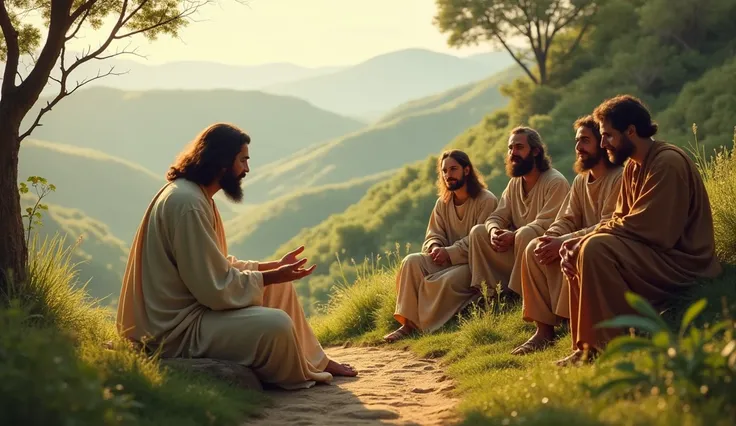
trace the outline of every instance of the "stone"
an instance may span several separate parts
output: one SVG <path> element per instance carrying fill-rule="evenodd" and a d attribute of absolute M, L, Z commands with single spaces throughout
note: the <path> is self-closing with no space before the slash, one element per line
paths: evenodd
<path fill-rule="evenodd" d="M 263 387 L 259 379 L 250 368 L 234 362 L 216 359 L 206 358 L 159 358 L 160 365 L 187 371 L 202 373 L 229 383 L 241 388 L 252 390 L 262 391 Z"/>

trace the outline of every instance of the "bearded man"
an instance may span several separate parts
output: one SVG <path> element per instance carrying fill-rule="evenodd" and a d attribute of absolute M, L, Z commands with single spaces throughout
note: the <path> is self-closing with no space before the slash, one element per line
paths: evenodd
<path fill-rule="evenodd" d="M 385 341 L 391 342 L 404 338 L 417 329 L 426 332 L 435 331 L 473 300 L 478 293 L 470 287 L 470 270 L 467 263 L 468 255 L 468 235 L 473 226 L 484 223 L 498 205 L 497 197 L 486 188 L 486 184 L 465 153 L 456 149 L 444 152 L 437 160 L 437 178 L 438 198 L 430 217 L 421 253 L 411 254 L 404 258 L 396 278 L 397 297 L 394 317 L 402 326 L 384 337 Z"/>
<path fill-rule="evenodd" d="M 561 271 L 559 251 L 563 241 L 590 233 L 598 223 L 611 217 L 619 195 L 622 167 L 611 163 L 604 149 L 600 147 L 601 137 L 599 127 L 591 115 L 579 118 L 574 124 L 576 160 L 573 167 L 576 174 L 571 189 L 554 222 L 542 237 L 536 238 L 527 246 L 521 264 L 521 278 L 523 305 L 523 320 L 536 323 L 536 332 L 524 343 L 513 350 L 512 354 L 519 355 L 528 354 L 545 347 L 555 340 L 555 326 L 569 317 L 569 286 Z"/>
<path fill-rule="evenodd" d="M 557 363 L 562 366 L 593 360 L 612 338 L 626 331 L 621 329 L 595 326 L 601 322 L 620 315 L 638 314 L 625 300 L 625 293 L 630 291 L 639 295 L 657 308 L 663 306 L 701 279 L 716 278 L 723 270 L 716 256 L 713 219 L 708 195 L 696 164 L 682 149 L 669 143 L 654 139 L 658 126 L 641 100 L 629 95 L 621 95 L 605 101 L 594 110 L 593 115 L 601 130 L 602 144 L 613 164 L 624 165 L 620 194 L 611 219 L 601 222 L 590 234 L 565 241 L 561 249 L 561 266 L 570 284 L 570 319 L 573 353 Z"/>
<path fill-rule="evenodd" d="M 145 212 L 132 244 L 122 285 L 117 314 L 117 328 L 120 334 L 152 351 L 159 350 L 162 357 L 212 358 L 237 362 L 252 369 L 261 381 L 289 389 L 308 388 L 319 382 L 330 382 L 334 375 L 357 375 L 350 366 L 339 364 L 327 357 L 308 324 L 291 282 L 309 275 L 316 265 L 304 270 L 306 259 L 296 259 L 303 246 L 291 252 L 278 261 L 266 262 L 239 260 L 228 253 L 223 223 L 213 197 L 221 189 L 231 201 L 240 202 L 243 195 L 240 183 L 248 171 L 250 137 L 235 126 L 218 122 L 204 129 L 179 156 L 167 173 L 167 182 L 154 197 Z"/>
<path fill-rule="evenodd" d="M 570 188 L 569 183 L 562 173 L 552 167 L 551 159 L 546 153 L 546 147 L 537 131 L 528 127 L 517 127 L 512 130 L 508 142 L 508 154 L 506 158 L 506 173 L 511 178 L 501 197 L 498 207 L 482 225 L 477 225 L 471 230 L 470 239 L 469 261 L 472 277 L 472 286 L 480 290 L 484 284 L 488 286 L 489 294 L 494 295 L 496 284 L 500 283 L 502 290 L 510 289 L 521 295 L 520 265 L 525 249 L 533 239 L 544 234 L 554 220 Z"/>

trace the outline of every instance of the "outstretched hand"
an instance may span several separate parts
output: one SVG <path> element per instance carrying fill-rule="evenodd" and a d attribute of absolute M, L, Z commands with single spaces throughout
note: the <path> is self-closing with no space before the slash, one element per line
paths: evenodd
<path fill-rule="evenodd" d="M 306 264 L 307 260 L 306 258 L 291 264 L 286 264 L 281 266 L 274 270 L 268 271 L 263 273 L 264 285 L 277 284 L 295 281 L 310 275 L 316 267 L 316 264 L 307 269 L 301 268 Z"/>
<path fill-rule="evenodd" d="M 296 257 L 304 251 L 305 247 L 303 245 L 290 252 L 284 255 L 278 263 L 279 267 L 286 265 L 290 265 L 295 263 L 300 260 Z"/>

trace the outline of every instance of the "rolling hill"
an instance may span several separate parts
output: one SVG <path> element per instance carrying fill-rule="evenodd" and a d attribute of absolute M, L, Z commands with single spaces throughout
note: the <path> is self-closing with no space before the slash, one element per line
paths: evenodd
<path fill-rule="evenodd" d="M 512 67 L 478 83 L 470 84 L 402 106 L 379 122 L 366 128 L 300 151 L 283 160 L 255 169 L 244 183 L 249 202 L 259 203 L 294 192 L 299 192 L 322 185 L 343 182 L 398 168 L 423 158 L 441 149 L 447 142 L 490 112 L 505 105 L 508 101 L 500 92 L 500 87 L 520 74 L 517 69 Z"/>
<path fill-rule="evenodd" d="M 511 65 L 513 60 L 507 53 L 501 52 L 468 58 L 464 58 L 423 49 L 406 49 L 377 56 L 361 63 L 339 71 L 314 77 L 266 87 L 262 90 L 270 93 L 293 96 L 304 99 L 317 106 L 344 115 L 363 118 L 379 116 L 398 105 L 461 85 L 482 80 Z"/>
<path fill-rule="evenodd" d="M 129 92 L 106 88 L 82 89 L 65 99 L 43 117 L 42 126 L 35 129 L 34 138 L 94 149 L 141 165 L 158 175 L 163 175 L 176 156 L 197 133 L 210 124 L 221 121 L 234 123 L 249 133 L 253 141 L 251 147 L 252 167 L 280 159 L 304 147 L 349 133 L 363 127 L 363 123 L 319 109 L 302 100 L 252 91 L 241 92 L 231 90 L 185 91 L 154 90 L 143 92 Z M 26 118 L 23 129 L 31 123 L 36 113 L 47 101 L 41 97 Z"/>
<path fill-rule="evenodd" d="M 64 247 L 73 249 L 72 261 L 76 264 L 78 285 L 86 285 L 86 291 L 92 298 L 103 299 L 101 303 L 106 305 L 117 303 L 129 249 L 128 245 L 114 235 L 106 225 L 99 221 L 91 218 L 79 209 L 67 208 L 49 202 L 45 197 L 42 202 L 48 206 L 48 211 L 42 211 L 42 226 L 33 228 L 32 233 L 37 235 L 40 244 L 45 238 L 64 237 Z M 36 197 L 30 194 L 26 194 L 21 199 L 22 208 L 34 205 Z M 24 218 L 24 226 L 28 225 Z"/>

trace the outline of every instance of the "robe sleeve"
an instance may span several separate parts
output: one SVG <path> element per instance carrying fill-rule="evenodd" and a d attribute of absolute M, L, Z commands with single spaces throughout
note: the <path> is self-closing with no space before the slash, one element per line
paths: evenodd
<path fill-rule="evenodd" d="M 598 225 L 594 233 L 604 233 L 634 240 L 665 250 L 672 248 L 680 238 L 687 222 L 692 190 L 689 169 L 685 160 L 676 151 L 666 150 L 655 157 L 642 184 L 639 197 L 629 207 L 626 194 L 632 190 L 628 186 L 631 180 L 625 180 L 622 184 L 619 202 L 620 206 L 612 218 Z"/>
<path fill-rule="evenodd" d="M 578 230 L 582 225 L 582 219 L 580 214 L 582 211 L 580 197 L 581 181 L 584 181 L 579 174 L 574 181 L 571 189 L 566 195 L 555 220 L 546 231 L 545 235 L 555 237 L 568 236 Z"/>
<path fill-rule="evenodd" d="M 241 271 L 258 271 L 259 265 L 259 261 L 247 260 L 241 260 L 232 255 L 228 255 L 227 258 L 231 265 Z"/>
<path fill-rule="evenodd" d="M 534 230 L 537 235 L 543 235 L 550 226 L 556 217 L 570 189 L 568 181 L 564 177 L 552 180 L 545 189 L 545 195 L 543 205 L 539 207 L 539 210 L 534 220 L 526 225 L 519 228 L 530 228 Z"/>
<path fill-rule="evenodd" d="M 422 248 L 422 252 L 426 253 L 430 253 L 430 248 L 433 244 L 437 244 L 441 247 L 445 247 L 449 245 L 449 241 L 447 237 L 447 224 L 444 218 L 440 212 L 441 203 L 442 203 L 441 199 L 438 199 L 432 211 L 425 235 L 425 239 Z"/>
<path fill-rule="evenodd" d="M 217 245 L 214 225 L 205 212 L 197 209 L 187 210 L 179 219 L 174 230 L 174 256 L 181 279 L 197 300 L 202 304 L 213 310 L 221 310 L 246 307 L 261 303 L 263 292 L 263 276 L 261 272 L 249 270 L 241 270 L 234 266 L 226 256 L 222 254 Z"/>
<path fill-rule="evenodd" d="M 468 235 L 463 238 L 458 240 L 451 246 L 446 248 L 452 264 L 455 265 L 468 263 L 469 235 Z M 483 224 L 495 210 L 498 204 L 496 197 L 490 197 L 481 202 L 480 211 L 475 222 L 478 224 Z"/>
<path fill-rule="evenodd" d="M 503 192 L 495 210 L 485 222 L 485 226 L 489 235 L 493 228 L 507 229 L 512 222 L 512 204 L 509 198 L 511 193 L 511 187 L 513 180 L 510 180 Z"/>

